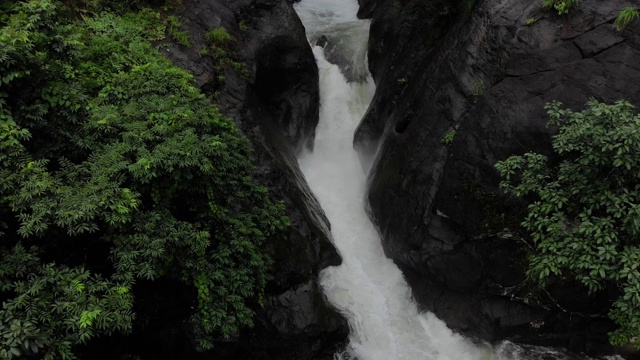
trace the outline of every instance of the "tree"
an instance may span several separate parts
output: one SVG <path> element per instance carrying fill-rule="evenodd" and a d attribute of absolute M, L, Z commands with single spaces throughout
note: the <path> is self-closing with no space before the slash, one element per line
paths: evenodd
<path fill-rule="evenodd" d="M 522 224 L 535 243 L 535 251 L 530 257 L 528 276 L 544 285 L 550 280 L 561 276 L 574 278 L 586 286 L 592 293 L 611 283 L 619 288 L 620 295 L 613 304 L 608 316 L 620 327 L 610 335 L 611 344 L 622 345 L 640 337 L 640 115 L 633 115 L 634 107 L 627 101 L 619 101 L 614 104 L 605 104 L 592 99 L 585 110 L 577 112 L 562 108 L 560 103 L 554 101 L 546 106 L 551 124 L 559 127 L 559 133 L 553 138 L 553 149 L 560 161 L 551 161 L 541 154 L 527 153 L 522 156 L 513 156 L 495 165 L 504 180 L 501 185 L 507 192 L 519 197 L 531 197 L 535 200 L 528 206 L 528 214 Z"/>
<path fill-rule="evenodd" d="M 191 302 L 185 305 L 195 349 L 210 349 L 216 339 L 234 336 L 241 327 L 252 325 L 253 307 L 261 302 L 272 261 L 267 242 L 283 234 L 288 225 L 283 205 L 271 200 L 266 189 L 255 181 L 250 143 L 193 84 L 193 77 L 164 59 L 150 42 L 164 37 L 165 27 L 161 13 L 149 8 L 111 10 L 88 2 L 81 6 L 50 0 L 28 0 L 0 5 L 0 300 L 0 359 L 26 357 L 74 359 L 73 347 L 100 335 L 132 332 L 134 322 L 133 303 L 143 295 L 136 285 L 140 282 L 168 278 L 182 282 L 190 291 Z"/>

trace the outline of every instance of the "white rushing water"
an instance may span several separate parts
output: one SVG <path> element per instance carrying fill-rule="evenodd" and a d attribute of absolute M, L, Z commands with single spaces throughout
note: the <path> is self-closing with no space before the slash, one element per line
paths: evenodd
<path fill-rule="evenodd" d="M 491 356 L 489 351 L 482 357 L 482 351 L 451 331 L 432 314 L 420 314 L 411 297 L 410 290 L 401 272 L 393 262 L 384 255 L 378 233 L 364 211 L 363 200 L 366 178 L 352 144 L 354 130 L 366 110 L 375 89 L 370 77 L 364 82 L 347 82 L 339 67 L 325 60 L 323 48 L 316 46 L 314 52 L 318 63 L 320 79 L 320 120 L 316 133 L 314 152 L 301 155 L 299 161 L 301 168 L 311 188 L 317 197 L 331 223 L 333 239 L 343 259 L 343 265 L 326 269 L 321 273 L 321 284 L 329 300 L 347 316 L 351 327 L 350 348 L 344 358 L 356 357 L 361 360 L 426 359 L 457 360 L 486 358 Z M 356 19 L 357 2 L 348 0 L 304 0 L 295 6 L 313 43 L 320 35 L 327 35 L 331 44 L 339 38 L 338 51 L 349 54 L 347 58 L 361 62 L 341 65 L 366 68 L 362 49 L 366 48 L 369 22 Z"/>
<path fill-rule="evenodd" d="M 376 87 L 369 75 L 365 81 L 348 82 L 343 73 L 368 73 L 365 59 L 369 22 L 355 18 L 358 6 L 356 0 L 303 0 L 294 6 L 306 28 L 308 37 L 313 45 L 322 35 L 327 36 L 333 55 L 340 54 L 342 70 L 325 59 L 325 50 L 317 45 L 313 49 L 319 69 L 320 83 L 320 119 L 316 134 L 314 151 L 300 155 L 299 164 L 310 186 L 323 208 L 331 224 L 333 240 L 343 259 L 342 265 L 325 269 L 321 274 L 321 284 L 328 299 L 350 320 L 350 344 L 345 353 L 335 355 L 340 359 L 377 360 L 428 360 L 549 359 L 551 349 L 540 348 L 540 352 L 527 350 L 527 356 L 523 355 L 523 349 L 507 342 L 495 350 L 487 345 L 475 344 L 448 329 L 445 324 L 431 313 L 420 313 L 412 299 L 410 289 L 401 272 L 393 262 L 384 255 L 379 235 L 365 212 L 363 202 L 365 191 L 366 175 L 352 146 L 354 130 L 367 109 Z"/>

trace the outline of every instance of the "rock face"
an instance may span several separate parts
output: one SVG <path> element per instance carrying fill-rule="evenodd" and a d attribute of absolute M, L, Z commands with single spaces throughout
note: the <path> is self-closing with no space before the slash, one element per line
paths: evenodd
<path fill-rule="evenodd" d="M 421 306 L 434 312 L 456 330 L 490 341 L 505 339 L 526 343 L 560 346 L 590 353 L 609 352 L 606 334 L 613 326 L 606 318 L 607 292 L 590 297 L 576 284 L 559 284 L 546 291 L 532 291 L 523 274 L 527 244 L 505 228 L 515 228 L 522 214 L 522 205 L 498 193 L 499 178 L 493 164 L 514 154 L 535 151 L 551 155 L 551 136 L 556 129 L 546 127 L 545 103 L 555 99 L 574 109 L 581 109 L 591 96 L 608 103 L 623 98 L 640 105 L 640 26 L 636 24 L 620 32 L 613 30 L 611 23 L 623 7 L 638 5 L 632 0 L 585 0 L 567 18 L 541 9 L 541 1 L 519 0 L 449 1 L 429 0 L 361 0 L 360 17 L 372 18 L 368 62 L 378 88 L 375 97 L 353 140 L 362 153 L 363 162 L 373 162 L 368 197 L 371 215 L 382 233 L 385 252 L 402 268 Z"/>
<path fill-rule="evenodd" d="M 267 286 L 267 294 L 262 306 L 256 305 L 255 327 L 242 332 L 234 341 L 221 341 L 211 354 L 195 354 L 178 350 L 189 348 L 180 344 L 180 335 L 174 335 L 166 344 L 163 339 L 155 339 L 153 346 L 161 348 L 153 358 L 209 358 L 213 355 L 218 359 L 331 359 L 334 351 L 345 343 L 348 332 L 347 322 L 329 305 L 319 288 L 317 277 L 320 270 L 327 266 L 340 264 L 341 260 L 330 239 L 328 221 L 306 184 L 295 159 L 296 152 L 312 143 L 314 130 L 318 120 L 318 78 L 317 67 L 301 23 L 289 2 L 270 0 L 185 0 L 176 13 L 194 46 L 186 47 L 167 40 L 163 52 L 171 61 L 195 75 L 197 84 L 218 106 L 223 114 L 234 118 L 253 145 L 261 181 L 268 186 L 274 199 L 283 199 L 292 223 L 290 235 L 274 244 L 275 277 Z M 207 47 L 206 33 L 217 27 L 223 27 L 234 37 L 227 49 L 231 60 L 225 63 L 217 62 L 201 50 Z"/>

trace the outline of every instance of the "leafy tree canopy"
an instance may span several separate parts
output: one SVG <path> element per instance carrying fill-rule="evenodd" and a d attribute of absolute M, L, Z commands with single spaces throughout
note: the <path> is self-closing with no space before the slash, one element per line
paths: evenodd
<path fill-rule="evenodd" d="M 620 293 L 608 314 L 620 328 L 609 335 L 612 344 L 623 345 L 640 335 L 640 115 L 634 115 L 632 105 L 625 100 L 608 105 L 592 99 L 584 111 L 576 112 L 562 108 L 560 103 L 553 102 L 545 106 L 551 119 L 550 124 L 559 126 L 559 134 L 553 138 L 553 149 L 561 158 L 558 164 L 551 164 L 546 156 L 534 153 L 511 157 L 495 165 L 504 179 L 501 185 L 506 191 L 520 197 L 531 196 L 536 200 L 528 206 L 528 215 L 523 223 L 536 245 L 536 252 L 531 255 L 528 275 L 543 284 L 556 277 L 573 277 L 594 292 L 609 284 L 618 286 Z"/>
<path fill-rule="evenodd" d="M 74 359 L 73 347 L 100 335 L 132 332 L 137 281 L 173 278 L 191 287 L 194 307 L 189 325 L 197 349 L 211 349 L 215 338 L 233 336 L 243 326 L 252 325 L 251 302 L 260 302 L 271 262 L 266 245 L 268 239 L 280 235 L 288 225 L 282 204 L 270 201 L 266 188 L 256 184 L 249 142 L 193 85 L 192 76 L 163 59 L 150 42 L 165 37 L 165 20 L 160 13 L 150 8 L 103 5 L 98 1 L 78 3 L 49 0 L 27 0 L 0 4 L 0 302 L 0 358 L 9 359 L 36 355 L 45 359 Z"/>

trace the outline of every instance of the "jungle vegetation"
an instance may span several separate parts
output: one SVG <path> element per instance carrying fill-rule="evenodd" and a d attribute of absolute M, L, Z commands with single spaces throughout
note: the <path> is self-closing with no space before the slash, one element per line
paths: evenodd
<path fill-rule="evenodd" d="M 523 227 L 534 243 L 535 250 L 530 257 L 528 273 L 530 279 L 542 285 L 558 279 L 573 279 L 583 284 L 592 292 L 614 288 L 619 295 L 613 302 L 608 316 L 618 325 L 618 329 L 610 334 L 610 342 L 615 345 L 624 345 L 640 338 L 640 116 L 629 102 L 622 100 L 609 105 L 591 99 L 583 111 L 574 111 L 564 108 L 557 102 L 549 103 L 546 108 L 550 117 L 550 124 L 558 127 L 559 132 L 553 139 L 553 149 L 558 159 L 552 160 L 542 154 L 532 153 L 511 157 L 495 165 L 504 180 L 501 185 L 508 193 L 531 200 Z"/>
<path fill-rule="evenodd" d="M 187 300 L 182 304 L 188 315 L 183 325 L 196 350 L 212 349 L 216 340 L 234 336 L 243 327 L 252 325 L 253 308 L 260 305 L 272 262 L 268 248 L 269 240 L 281 236 L 288 226 L 283 204 L 272 200 L 266 188 L 256 183 L 250 144 L 231 120 L 223 116 L 195 86 L 192 76 L 163 58 L 153 43 L 170 33 L 184 45 L 190 45 L 177 20 L 146 4 L 95 0 L 26 0 L 0 3 L 0 302 L 0 358 L 75 359 L 77 346 L 111 334 L 130 334 L 148 319 L 135 311 L 135 303 L 155 301 L 139 285 L 166 279 L 183 284 Z"/>

